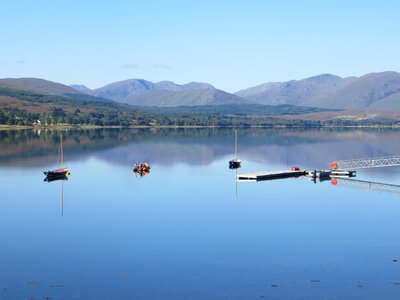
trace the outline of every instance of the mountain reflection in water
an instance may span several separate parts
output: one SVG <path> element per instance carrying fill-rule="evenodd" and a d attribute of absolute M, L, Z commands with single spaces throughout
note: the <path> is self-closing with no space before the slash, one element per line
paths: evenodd
<path fill-rule="evenodd" d="M 233 129 L 205 129 L 114 129 L 64 130 L 64 152 L 68 161 L 83 160 L 93 157 L 119 165 L 130 165 L 139 158 L 159 165 L 170 166 L 177 164 L 200 165 L 208 165 L 219 159 L 233 156 L 233 146 L 232 141 Z M 304 168 L 327 168 L 329 163 L 334 160 L 396 155 L 400 154 L 400 141 L 397 130 L 387 129 L 383 130 L 371 129 L 356 130 L 310 129 L 239 129 L 239 155 L 244 162 L 264 163 L 266 168 L 271 169 L 278 165 L 297 166 Z M 0 165 L 25 168 L 41 166 L 47 168 L 52 162 L 56 161 L 55 155 L 59 142 L 59 133 L 55 130 L 23 130 L 19 131 L 0 131 Z M 383 170 L 369 170 L 365 172 L 390 174 L 390 169 Z"/>
<path fill-rule="evenodd" d="M 0 171 L 2 196 L 0 203 L 0 268 L 0 299 L 144 299 L 201 300 L 268 299 L 398 299 L 400 231 L 398 194 L 341 188 L 340 180 L 334 187 L 330 181 L 315 183 L 304 177 L 250 184 L 235 182 L 237 171 L 226 168 L 234 153 L 234 129 L 207 129 L 121 129 L 63 130 L 64 159 L 72 174 L 69 179 L 48 183 L 43 181 L 43 171 L 56 168 L 60 132 L 53 130 L 0 131 Z M 293 166 L 303 169 L 325 169 L 332 160 L 398 155 L 399 142 L 397 130 L 248 129 L 238 130 L 238 150 L 242 164 L 241 173 L 269 170 L 286 170 Z M 358 171 L 357 180 L 399 183 L 399 167 Z M 145 177 L 135 176 L 132 170 L 134 163 L 139 161 L 151 163 L 151 174 Z"/>

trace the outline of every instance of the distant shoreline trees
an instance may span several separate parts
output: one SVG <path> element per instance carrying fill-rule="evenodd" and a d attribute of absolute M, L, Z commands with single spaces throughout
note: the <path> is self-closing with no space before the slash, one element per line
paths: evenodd
<path fill-rule="evenodd" d="M 17 126 L 52 126 L 59 125 L 82 126 L 106 126 L 129 127 L 143 126 L 152 127 L 168 126 L 187 127 L 191 126 L 240 127 L 349 127 L 359 126 L 374 127 L 400 127 L 400 122 L 397 120 L 388 119 L 370 120 L 357 120 L 357 121 L 341 119 L 327 120 L 315 120 L 285 119 L 274 117 L 231 116 L 212 114 L 181 114 L 173 113 L 169 114 L 135 113 L 127 111 L 111 110 L 82 112 L 79 108 L 72 111 L 67 111 L 59 107 L 51 107 L 47 112 L 37 113 L 31 113 L 23 109 L 13 108 L 4 108 L 0 109 L 0 125 Z"/>
<path fill-rule="evenodd" d="M 0 109 L 0 125 L 17 126 L 52 126 L 59 125 L 82 126 L 106 126 L 129 127 L 145 126 L 150 127 L 190 127 L 194 126 L 237 127 L 348 127 L 356 126 L 383 127 L 400 127 L 400 120 L 390 119 L 376 119 L 354 120 L 339 119 L 325 120 L 304 120 L 296 118 L 282 118 L 282 115 L 297 115 L 312 112 L 318 113 L 322 109 L 290 106 L 237 105 L 163 108 L 135 107 L 85 95 L 74 95 L 64 96 L 48 94 L 41 94 L 33 92 L 0 87 L 0 96 L 6 97 L 10 104 Z"/>

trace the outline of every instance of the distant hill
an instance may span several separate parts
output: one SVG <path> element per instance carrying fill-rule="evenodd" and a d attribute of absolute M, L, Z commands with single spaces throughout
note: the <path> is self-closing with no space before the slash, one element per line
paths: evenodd
<path fill-rule="evenodd" d="M 130 79 L 126 80 L 117 82 L 109 84 L 101 88 L 96 89 L 92 91 L 92 95 L 100 97 L 114 100 L 122 102 L 128 97 L 132 96 L 136 94 L 143 93 L 154 88 L 154 83 L 141 79 Z"/>
<path fill-rule="evenodd" d="M 153 107 L 143 108 L 143 110 L 158 113 L 172 113 L 207 114 L 235 115 L 244 116 L 287 116 L 313 114 L 323 112 L 340 112 L 337 110 L 318 108 L 287 105 L 272 105 L 250 104 L 221 104 L 219 105 L 184 106 L 170 107 Z"/>
<path fill-rule="evenodd" d="M 32 78 L 22 78 L 18 79 L 0 79 L 0 117 L 0 124 L 9 123 L 12 125 L 19 124 L 30 124 L 35 120 L 40 119 L 55 122 L 61 118 L 64 123 L 84 122 L 90 119 L 95 120 L 104 119 L 105 115 L 118 110 L 125 112 L 128 106 L 108 99 L 99 98 L 80 92 L 73 88 L 62 84 L 42 79 Z M 129 116 L 124 116 L 126 123 Z"/>
<path fill-rule="evenodd" d="M 356 78 L 344 84 L 337 89 L 331 91 L 327 91 L 326 94 L 317 95 L 304 103 L 304 105 L 311 106 L 341 108 L 349 109 L 372 108 L 387 110 L 391 110 L 395 109 L 400 112 L 400 73 L 392 72 L 383 72 L 381 73 L 371 73 L 358 78 Z"/>
<path fill-rule="evenodd" d="M 185 84 L 177 84 L 171 81 L 163 81 L 154 83 L 143 79 L 131 79 L 112 83 L 100 88 L 92 90 L 82 85 L 74 85 L 70 86 L 42 79 L 32 78 L 12 78 L 0 79 L 0 88 L 8 88 L 48 95 L 55 95 L 88 101 L 114 101 L 135 106 L 160 107 L 194 106 L 213 105 L 222 105 L 233 104 L 238 105 L 251 104 L 274 105 L 293 105 L 305 107 L 313 107 L 329 109 L 357 110 L 364 109 L 375 111 L 400 112 L 400 73 L 394 72 L 382 72 L 378 73 L 372 73 L 359 77 L 342 78 L 338 76 L 329 74 L 323 74 L 300 80 L 293 80 L 285 82 L 273 82 L 267 83 L 231 94 L 218 89 L 207 83 L 193 82 Z"/>
<path fill-rule="evenodd" d="M 286 82 L 269 82 L 234 93 L 240 96 L 250 98 L 259 101 L 265 100 L 276 101 L 297 102 L 303 99 L 306 99 L 322 89 L 334 87 L 341 84 L 344 80 L 342 78 L 334 75 L 326 74 L 320 75 L 301 80 L 293 80 Z"/>
<path fill-rule="evenodd" d="M 198 82 L 191 82 L 186 84 L 180 85 L 175 83 L 171 81 L 162 81 L 154 84 L 155 89 L 164 90 L 176 91 L 193 90 L 212 89 L 214 88 L 211 84 Z"/>
<path fill-rule="evenodd" d="M 142 79 L 131 79 L 122 81 L 115 82 L 98 89 L 92 90 L 87 89 L 83 86 L 77 85 L 73 86 L 77 91 L 86 93 L 98 97 L 138 106 L 150 106 L 167 107 L 186 106 L 209 105 L 232 104 L 238 104 L 251 103 L 251 101 L 229 93 L 216 89 L 212 85 L 205 83 L 193 82 L 181 85 L 170 81 L 163 81 L 155 83 Z"/>
<path fill-rule="evenodd" d="M 279 104 L 302 105 L 306 102 L 323 93 L 327 93 L 336 89 L 353 80 L 353 78 L 345 79 L 335 75 L 327 74 L 320 75 L 301 80 L 293 80 L 286 82 L 278 82 L 266 83 L 234 93 L 237 95 L 251 100 L 261 104 L 279 105 Z"/>
<path fill-rule="evenodd" d="M 174 91 L 170 90 L 154 89 L 144 93 L 138 93 L 125 99 L 119 101 L 133 105 L 142 106 L 173 107 L 180 106 L 192 106 L 211 105 L 234 104 L 240 104 L 249 103 L 249 101 L 240 97 L 225 92 L 214 88 L 209 88 L 205 89 L 193 89 Z"/>
<path fill-rule="evenodd" d="M 192 82 L 187 84 L 180 85 L 175 83 L 171 81 L 163 81 L 155 83 L 142 79 L 130 79 L 122 81 L 109 84 L 103 87 L 88 92 L 92 95 L 99 97 L 110 99 L 121 102 L 130 102 L 128 99 L 140 94 L 144 94 L 155 90 L 162 91 L 180 92 L 181 91 L 194 91 L 208 89 L 215 89 L 212 85 L 205 83 Z M 84 91 L 84 87 L 83 89 L 82 86 L 77 86 L 77 90 Z"/>
<path fill-rule="evenodd" d="M 76 85 L 68 85 L 73 89 L 86 94 L 92 95 L 92 93 L 93 91 L 84 85 L 80 85 L 74 84 Z"/>
<path fill-rule="evenodd" d="M 81 92 L 69 86 L 54 82 L 42 79 L 34 78 L 8 78 L 4 79 L 0 79 L 0 88 L 11 88 L 21 90 L 26 90 L 39 93 L 52 94 L 56 95 L 75 94 L 82 94 Z"/>
<path fill-rule="evenodd" d="M 391 110 L 400 111 L 400 74 L 396 72 L 381 72 L 368 74 L 358 78 L 357 77 L 343 78 L 334 75 L 326 74 L 320 75 L 297 81 L 295 80 L 284 82 L 267 83 L 235 93 L 237 95 L 248 99 L 257 103 L 269 105 L 288 104 L 314 107 L 344 109 L 368 109 Z"/>

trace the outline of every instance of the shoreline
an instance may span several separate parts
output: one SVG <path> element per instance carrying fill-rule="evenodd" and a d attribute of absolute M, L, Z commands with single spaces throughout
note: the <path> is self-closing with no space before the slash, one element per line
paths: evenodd
<path fill-rule="evenodd" d="M 400 125 L 379 125 L 353 125 L 337 126 L 331 125 L 309 126 L 287 125 L 250 126 L 209 126 L 203 125 L 193 126 L 143 126 L 145 125 L 137 126 L 109 126 L 87 125 L 60 125 L 38 126 L 7 125 L 0 125 L 0 131 L 5 130 L 26 130 L 30 129 L 45 130 L 53 130 L 76 129 L 156 129 L 161 128 L 166 129 L 205 128 L 263 128 L 286 129 L 295 128 L 302 129 L 323 128 L 352 129 L 350 128 L 357 129 L 367 128 L 382 129 L 400 129 Z"/>

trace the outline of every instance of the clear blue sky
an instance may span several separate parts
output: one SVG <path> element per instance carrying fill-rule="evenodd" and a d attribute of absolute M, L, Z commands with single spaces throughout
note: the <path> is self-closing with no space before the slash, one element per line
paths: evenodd
<path fill-rule="evenodd" d="M 400 71 L 400 1 L 302 0 L 191 1 L 171 0 L 140 1 L 132 0 L 96 1 L 16 0 L 2 2 L 0 10 L 0 78 L 11 77 L 37 77 L 68 84 L 78 83 L 94 88 L 116 81 L 132 78 L 142 78 L 152 81 L 171 80 L 178 83 L 194 81 L 208 82 L 217 87 L 231 92 L 265 82 L 299 79 L 323 73 L 330 73 L 342 76 L 358 76 L 371 72 L 377 72 L 389 70 Z"/>

